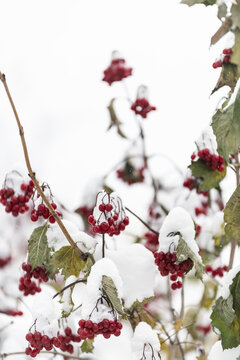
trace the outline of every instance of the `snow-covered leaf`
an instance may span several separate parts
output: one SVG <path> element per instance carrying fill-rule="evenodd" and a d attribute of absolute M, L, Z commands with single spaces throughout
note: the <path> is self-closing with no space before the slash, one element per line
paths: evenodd
<path fill-rule="evenodd" d="M 46 234 L 47 232 L 48 226 L 44 225 L 46 226 L 41 226 L 35 229 L 34 230 L 28 242 L 28 261 L 31 265 L 33 269 L 37 267 L 42 265 L 48 259 L 50 255 L 50 248 L 48 247 L 48 243 Z"/>
<path fill-rule="evenodd" d="M 66 280 L 70 275 L 79 276 L 79 272 L 84 268 L 85 264 L 85 262 L 79 258 L 79 257 L 73 248 L 74 247 L 68 246 L 64 246 L 56 252 L 53 255 L 52 259 L 55 269 L 61 270 L 62 276 L 63 274 Z"/>
<path fill-rule="evenodd" d="M 93 346 L 94 339 L 88 339 L 84 340 L 81 346 L 81 351 L 84 353 L 92 353 L 94 349 L 94 344 Z"/>
<path fill-rule="evenodd" d="M 226 224 L 225 227 L 225 232 L 228 239 L 233 237 L 234 238 L 239 242 L 240 242 L 240 223 L 239 219 L 240 209 L 240 185 L 239 185 L 234 192 L 228 201 L 225 208 L 224 213 L 224 220 Z"/>
<path fill-rule="evenodd" d="M 226 174 L 226 169 L 222 172 L 221 172 L 217 170 L 213 171 L 207 166 L 203 160 L 199 159 L 197 161 L 193 161 L 189 167 L 191 169 L 193 177 L 199 177 L 203 179 L 199 186 L 199 190 L 202 191 L 208 191 L 214 188 L 218 187 L 219 184 L 225 176 Z"/>
<path fill-rule="evenodd" d="M 103 275 L 102 280 L 102 288 L 104 293 L 105 293 L 112 304 L 114 308 L 119 314 L 124 315 L 124 313 L 121 301 L 118 296 L 117 288 L 116 287 L 113 281 L 110 277 Z"/>
<path fill-rule="evenodd" d="M 181 3 L 184 4 L 189 5 L 187 6 L 192 6 L 196 4 L 204 4 L 205 6 L 212 5 L 216 3 L 216 0 L 182 0 Z"/>
<path fill-rule="evenodd" d="M 204 269 L 203 265 L 199 259 L 196 255 L 189 247 L 182 237 L 180 235 L 180 239 L 179 239 L 177 248 L 176 253 L 178 261 L 182 262 L 183 261 L 188 259 L 189 258 L 193 261 L 195 270 L 195 275 L 198 279 L 202 279 L 203 273 L 204 273 Z"/>

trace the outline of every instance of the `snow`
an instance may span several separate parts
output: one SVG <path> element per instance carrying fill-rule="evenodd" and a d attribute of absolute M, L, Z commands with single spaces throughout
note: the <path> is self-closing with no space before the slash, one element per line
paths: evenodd
<path fill-rule="evenodd" d="M 89 235 L 79 230 L 76 224 L 68 220 L 62 220 L 63 223 L 73 240 L 78 246 L 81 251 L 85 253 L 86 252 L 93 253 L 95 249 L 97 242 L 98 241 Z M 49 247 L 54 249 L 54 251 L 58 251 L 61 247 L 70 245 L 57 223 L 55 223 L 48 228 L 47 235 L 48 243 Z"/>
<path fill-rule="evenodd" d="M 233 280 L 237 274 L 240 270 L 240 265 L 232 269 L 227 273 L 226 274 L 223 278 L 221 282 L 222 286 L 222 287 L 219 293 L 219 297 L 222 296 L 224 300 L 228 298 L 230 294 L 230 290 L 229 288 L 233 281 Z"/>
<path fill-rule="evenodd" d="M 205 216 L 199 217 L 197 222 L 201 227 L 201 231 L 197 239 L 198 243 L 200 247 L 207 250 L 212 251 L 214 250 L 214 243 L 213 238 L 215 237 L 217 238 L 224 234 L 224 224 L 223 215 L 224 215 L 222 211 L 218 211 L 218 212 Z"/>
<path fill-rule="evenodd" d="M 87 281 L 86 288 L 81 310 L 82 318 L 86 320 L 89 319 L 91 313 L 91 321 L 98 322 L 104 319 L 113 319 L 113 314 L 110 308 L 106 304 L 105 302 L 102 303 L 98 301 L 102 296 L 102 279 L 103 275 L 110 277 L 113 281 L 115 285 L 117 290 L 118 296 L 121 300 L 122 294 L 122 280 L 120 276 L 117 268 L 113 261 L 107 258 L 103 258 L 98 261 L 92 266 L 90 274 Z"/>
<path fill-rule="evenodd" d="M 158 354 L 160 350 L 161 346 L 156 332 L 151 327 L 151 326 L 144 322 L 140 322 L 136 327 L 134 333 L 132 341 L 132 345 L 133 355 L 132 359 L 135 360 L 139 360 L 143 355 L 143 350 L 146 357 L 146 360 L 150 360 L 155 358 L 159 358 Z"/>
<path fill-rule="evenodd" d="M 64 291 L 61 295 L 61 299 L 60 304 L 61 302 L 62 311 L 67 314 L 71 312 L 73 308 L 73 305 L 71 301 L 71 297 L 72 291 L 71 287 L 70 287 Z M 69 276 L 71 277 L 68 277 L 65 283 L 65 287 L 66 286 L 72 283 L 78 279 L 74 276 Z"/>
<path fill-rule="evenodd" d="M 159 251 L 163 251 L 164 253 L 176 251 L 178 244 L 179 239 L 179 235 L 173 235 L 178 232 L 179 232 L 184 240 L 200 261 L 202 260 L 198 253 L 199 249 L 197 244 L 195 240 L 195 232 L 193 220 L 187 211 L 181 207 L 176 207 L 170 211 L 168 215 L 165 219 L 161 228 L 159 238 Z"/>
<path fill-rule="evenodd" d="M 143 245 L 139 244 L 133 244 L 123 249 L 115 251 L 107 251 L 106 256 L 112 260 L 116 264 L 123 283 L 123 288 L 122 286 L 124 305 L 126 308 L 130 308 L 133 303 L 137 300 L 140 302 L 147 298 L 154 296 L 154 286 L 156 270 L 156 266 L 154 263 L 154 258 L 151 252 L 144 247 Z"/>
<path fill-rule="evenodd" d="M 240 346 L 236 347 L 237 348 L 227 349 L 223 350 L 222 347 L 221 342 L 220 340 L 216 342 L 211 349 L 210 354 L 209 352 L 208 360 L 236 360 L 240 355 Z"/>

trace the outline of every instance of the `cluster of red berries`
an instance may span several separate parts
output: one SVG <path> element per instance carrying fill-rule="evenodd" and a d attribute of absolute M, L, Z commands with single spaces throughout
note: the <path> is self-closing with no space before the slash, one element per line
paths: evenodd
<path fill-rule="evenodd" d="M 39 217 L 43 217 L 44 219 L 48 219 L 51 224 L 55 223 L 56 220 L 55 219 L 53 215 L 52 216 L 48 208 L 42 203 L 40 205 L 39 203 L 37 210 L 35 209 L 34 208 L 31 212 L 31 220 L 34 222 L 38 221 Z M 57 205 L 55 203 L 51 203 L 51 205 L 55 211 L 57 209 Z M 61 213 L 57 211 L 55 212 L 59 215 L 57 216 L 61 216 Z"/>
<path fill-rule="evenodd" d="M 200 232 L 201 234 L 202 227 L 199 225 L 197 224 L 195 225 L 196 237 L 199 236 Z"/>
<path fill-rule="evenodd" d="M 211 326 L 209 325 L 204 326 L 202 325 L 198 325 L 197 324 L 196 329 L 204 334 L 205 337 L 211 330 Z"/>
<path fill-rule="evenodd" d="M 161 219 L 162 215 L 159 204 L 158 203 L 154 203 L 149 207 L 148 212 L 149 217 L 155 220 Z"/>
<path fill-rule="evenodd" d="M 204 162 L 211 170 L 212 171 L 218 170 L 218 171 L 222 172 L 225 170 L 224 163 L 224 158 L 221 156 L 215 154 L 211 154 L 209 149 L 207 148 L 202 149 L 204 150 L 199 150 L 197 154 L 199 158 L 200 159 L 204 161 Z M 195 160 L 196 156 L 195 152 L 191 155 L 191 159 L 194 160 Z"/>
<path fill-rule="evenodd" d="M 144 172 L 146 168 L 146 166 L 144 165 L 138 169 L 128 162 L 127 161 L 125 165 L 122 169 L 118 169 L 116 172 L 118 178 L 122 180 L 129 185 L 131 185 L 137 183 L 143 183 L 145 178 L 144 176 Z"/>
<path fill-rule="evenodd" d="M 155 252 L 159 246 L 158 235 L 152 232 L 148 232 L 144 234 L 144 238 L 148 241 L 145 242 L 145 247 L 149 250 L 153 252 Z"/>
<path fill-rule="evenodd" d="M 187 178 L 184 182 L 183 185 L 183 186 L 187 188 L 191 191 L 195 188 L 197 193 L 207 197 L 208 195 L 208 191 L 201 192 L 203 191 L 198 190 L 198 187 L 199 183 L 198 178 L 192 177 Z"/>
<path fill-rule="evenodd" d="M 13 317 L 18 316 L 22 316 L 23 314 L 23 312 L 22 311 L 14 310 L 0 310 L 0 313 L 5 314 L 11 316 L 15 316 Z"/>
<path fill-rule="evenodd" d="M 175 290 L 182 287 L 182 282 L 180 281 L 176 281 L 178 277 L 182 278 L 192 264 L 193 263 L 191 259 L 189 258 L 184 261 L 177 264 L 176 261 L 177 259 L 176 252 L 170 253 L 172 252 L 165 253 L 161 251 L 162 252 L 155 252 L 154 254 L 155 260 L 155 264 L 157 265 L 161 275 L 163 276 L 167 276 L 171 273 L 170 280 L 174 282 L 171 285 L 171 289 Z"/>
<path fill-rule="evenodd" d="M 88 218 L 89 223 L 93 226 L 93 232 L 96 233 L 103 234 L 107 233 L 109 236 L 118 235 L 120 234 L 120 232 L 125 230 L 125 228 L 129 223 L 129 219 L 126 215 L 121 221 L 120 218 L 119 214 L 116 207 L 114 211 L 114 209 L 112 204 L 110 203 L 106 203 L 108 204 L 101 203 L 98 208 L 101 213 L 100 217 L 96 220 L 92 214 Z"/>
<path fill-rule="evenodd" d="M 15 192 L 13 188 L 2 188 L 0 191 L 0 203 L 5 206 L 5 211 L 8 213 L 12 213 L 12 215 L 16 217 L 20 214 L 22 214 L 29 210 L 29 206 L 27 204 L 33 194 L 34 190 L 34 184 L 32 180 L 31 181 L 30 179 L 29 184 L 22 183 L 20 187 L 23 193 L 15 196 Z"/>
<path fill-rule="evenodd" d="M 231 48 L 227 48 L 223 50 L 221 59 L 220 59 L 216 61 L 212 64 L 213 68 L 215 69 L 219 67 L 222 67 L 223 64 L 229 64 L 230 62 L 230 58 L 232 53 L 232 49 Z"/>
<path fill-rule="evenodd" d="M 106 339 L 110 338 L 111 335 L 119 336 L 121 334 L 122 324 L 116 320 L 111 320 L 105 319 L 99 323 L 95 323 L 90 320 L 84 321 L 86 320 L 80 320 L 78 324 L 79 324 L 79 326 L 78 333 L 82 340 L 89 339 L 93 339 L 95 335 L 97 335 L 102 334 Z"/>
<path fill-rule="evenodd" d="M 131 106 L 131 111 L 132 109 L 135 113 L 135 114 L 139 115 L 144 118 L 146 118 L 148 113 L 152 111 L 156 110 L 156 108 L 155 106 L 151 106 L 149 102 L 146 98 L 137 98 L 133 104 Z"/>
<path fill-rule="evenodd" d="M 113 82 L 117 81 L 120 81 L 125 78 L 132 75 L 132 68 L 126 67 L 126 63 L 125 59 L 121 58 L 115 58 L 117 59 L 112 59 L 110 66 L 105 70 L 104 71 L 104 76 L 102 80 L 107 82 L 110 86 Z"/>
<path fill-rule="evenodd" d="M 72 334 L 72 331 L 68 326 L 65 330 L 65 336 L 59 333 L 58 332 L 57 337 L 52 337 L 51 339 L 48 335 L 43 335 L 39 332 L 32 333 L 30 332 L 26 335 L 26 339 L 29 343 L 29 345 L 25 350 L 26 355 L 30 355 L 32 357 L 36 357 L 44 347 L 47 351 L 48 351 L 52 350 L 54 345 L 56 348 L 60 348 L 62 351 L 71 353 L 72 354 L 74 350 L 73 345 L 69 343 L 72 342 L 80 342 L 81 340 L 80 336 L 79 336 Z"/>
<path fill-rule="evenodd" d="M 11 259 L 11 256 L 7 256 L 9 257 L 1 258 L 0 259 L 0 269 L 5 267 L 6 265 L 10 263 Z"/>
<path fill-rule="evenodd" d="M 215 268 L 217 269 L 213 269 L 211 265 L 207 265 L 205 269 L 207 273 L 208 272 L 211 273 L 212 277 L 217 277 L 215 276 L 223 277 L 224 273 L 228 271 L 228 267 L 226 265 L 221 267 L 222 266 Z"/>
<path fill-rule="evenodd" d="M 88 219 L 88 217 L 92 214 L 93 210 L 93 208 L 90 208 L 86 205 L 84 205 L 80 207 L 75 211 L 83 217 L 87 219 Z"/>
<path fill-rule="evenodd" d="M 197 207 L 193 210 L 195 210 L 195 215 L 198 216 L 202 214 L 205 215 L 207 215 L 207 211 L 209 206 L 208 201 L 202 201 L 201 203 L 201 207 Z"/>
<path fill-rule="evenodd" d="M 44 266 L 40 267 L 36 267 L 33 271 L 31 265 L 23 262 L 22 266 L 22 270 L 26 272 L 23 277 L 20 278 L 19 290 L 24 292 L 24 296 L 33 295 L 37 292 L 41 292 L 41 289 L 39 285 L 42 281 L 47 282 L 48 280 L 48 276 L 44 267 Z M 38 285 L 35 281 L 31 281 L 32 277 L 38 280 Z"/>

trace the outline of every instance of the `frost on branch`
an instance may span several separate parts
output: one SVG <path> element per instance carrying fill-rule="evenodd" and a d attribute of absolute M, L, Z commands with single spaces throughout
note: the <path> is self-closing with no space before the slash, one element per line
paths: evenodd
<path fill-rule="evenodd" d="M 134 303 L 142 303 L 145 299 L 150 298 L 154 295 L 154 286 L 155 272 L 154 259 L 152 253 L 143 246 L 144 245 L 137 244 L 133 244 L 123 249 L 115 251 L 107 251 L 106 256 L 110 258 L 115 264 L 118 270 L 123 283 L 122 288 L 122 297 L 124 301 L 124 307 L 129 308 L 134 307 Z"/>
<path fill-rule="evenodd" d="M 144 322 L 140 322 L 136 327 L 134 333 L 132 341 L 133 360 L 154 360 L 161 359 L 160 352 L 161 347 L 157 333 L 152 329 L 150 325 L 149 325 Z"/>

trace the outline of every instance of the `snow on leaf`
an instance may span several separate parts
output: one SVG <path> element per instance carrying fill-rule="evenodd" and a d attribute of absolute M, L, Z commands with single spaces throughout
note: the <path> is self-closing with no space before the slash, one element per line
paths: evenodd
<path fill-rule="evenodd" d="M 63 274 L 66 280 L 70 275 L 79 276 L 79 272 L 84 268 L 85 264 L 85 262 L 79 258 L 74 249 L 70 246 L 64 246 L 54 253 L 52 258 L 53 264 L 55 268 L 61 270 L 62 276 Z"/>
<path fill-rule="evenodd" d="M 205 164 L 203 160 L 199 159 L 199 160 L 192 162 L 190 166 L 188 167 L 192 170 L 192 175 L 196 177 L 200 177 L 204 180 L 200 183 L 199 187 L 199 191 L 208 191 L 214 188 L 218 187 L 219 184 L 225 176 L 226 174 L 226 166 L 224 171 L 222 172 L 221 172 L 217 170 L 213 171 Z"/>
<path fill-rule="evenodd" d="M 240 206 L 240 185 L 239 185 L 234 192 L 228 201 L 225 208 L 224 212 L 225 230 L 226 236 L 229 238 L 235 238 L 240 244 L 240 224 L 239 220 Z"/>
<path fill-rule="evenodd" d="M 107 275 L 103 275 L 102 278 L 102 287 L 103 291 L 107 296 L 114 308 L 119 314 L 124 315 L 124 313 L 121 301 L 118 296 L 118 294 L 117 289 L 111 277 L 105 276 Z"/>
<path fill-rule="evenodd" d="M 180 238 L 178 242 L 177 250 L 176 251 L 177 259 L 182 262 L 188 258 L 189 258 L 193 261 L 195 269 L 195 275 L 197 278 L 202 280 L 203 272 L 204 274 L 204 269 L 203 265 L 200 260 L 196 255 L 189 247 L 182 237 L 180 235 Z"/>
<path fill-rule="evenodd" d="M 81 349 L 83 353 L 92 353 L 94 349 L 94 344 L 93 346 L 94 339 L 88 339 L 84 340 L 81 346 Z"/>
<path fill-rule="evenodd" d="M 44 225 L 46 226 L 41 226 L 35 229 L 34 230 L 28 242 L 28 261 L 31 265 L 33 269 L 37 267 L 42 265 L 48 259 L 50 255 L 50 248 L 48 247 L 48 243 L 46 234 L 48 229 L 48 226 Z"/>

